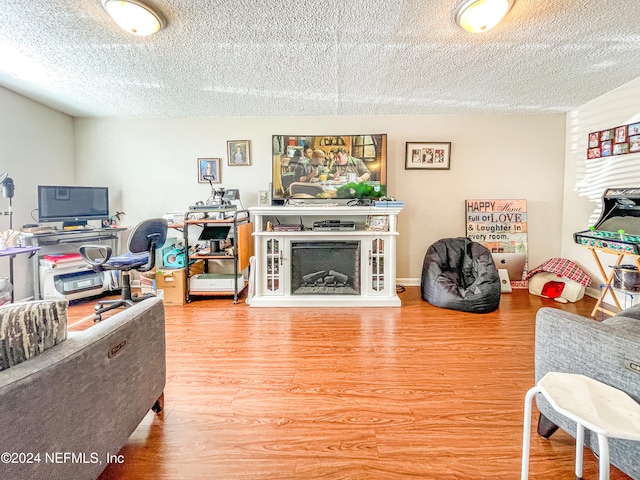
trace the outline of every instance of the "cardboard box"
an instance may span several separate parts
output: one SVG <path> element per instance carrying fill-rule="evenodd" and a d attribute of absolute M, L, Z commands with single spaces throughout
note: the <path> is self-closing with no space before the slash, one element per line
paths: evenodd
<path fill-rule="evenodd" d="M 186 283 L 185 274 L 185 268 L 179 269 L 166 269 L 158 270 L 156 274 L 156 287 L 157 295 L 162 298 L 165 305 L 183 305 L 186 303 L 185 296 L 185 287 Z"/>
<path fill-rule="evenodd" d="M 184 305 L 186 302 L 186 275 L 185 268 L 175 269 L 163 268 L 154 273 L 156 294 L 158 297 L 162 298 L 165 305 Z M 190 265 L 190 275 L 196 275 L 204 272 L 204 261 L 200 260 Z"/>

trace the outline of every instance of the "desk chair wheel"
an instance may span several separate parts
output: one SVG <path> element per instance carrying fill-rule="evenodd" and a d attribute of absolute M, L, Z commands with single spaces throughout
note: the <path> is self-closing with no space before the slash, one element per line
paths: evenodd
<path fill-rule="evenodd" d="M 101 320 L 101 315 L 99 314 L 97 314 L 93 316 L 94 323 L 100 322 Z"/>

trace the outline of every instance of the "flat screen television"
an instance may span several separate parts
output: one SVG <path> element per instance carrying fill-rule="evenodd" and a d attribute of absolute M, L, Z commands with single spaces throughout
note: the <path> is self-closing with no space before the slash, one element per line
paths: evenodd
<path fill-rule="evenodd" d="M 86 225 L 88 220 L 109 220 L 108 187 L 59 186 L 38 186 L 38 214 L 39 222 L 63 222 L 63 227 Z"/>
<path fill-rule="evenodd" d="M 272 203 L 281 205 L 287 198 L 332 199 L 374 198 L 386 195 L 387 173 L 387 134 L 368 134 L 364 135 L 272 135 Z"/>

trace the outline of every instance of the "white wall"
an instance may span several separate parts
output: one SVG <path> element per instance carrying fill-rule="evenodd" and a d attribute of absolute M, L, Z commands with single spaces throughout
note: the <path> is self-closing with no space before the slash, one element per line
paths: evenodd
<path fill-rule="evenodd" d="M 389 192 L 408 203 L 400 218 L 398 277 L 402 279 L 419 279 L 424 250 L 439 237 L 464 235 L 464 200 L 470 198 L 523 198 L 528 200 L 530 266 L 535 266 L 556 255 L 575 260 L 596 279 L 599 275 L 588 250 L 573 244 L 572 233 L 586 229 L 597 205 L 577 191 L 583 179 L 587 136 L 590 132 L 639 121 L 640 79 L 635 80 L 581 107 L 564 116 L 402 116 L 198 119 L 76 120 L 0 87 L 0 172 L 8 171 L 17 186 L 14 201 L 14 226 L 31 222 L 30 212 L 37 207 L 36 188 L 37 184 L 80 184 L 109 185 L 112 190 L 112 208 L 126 211 L 125 224 L 133 224 L 142 218 L 184 208 L 209 194 L 209 186 L 197 183 L 196 160 L 199 156 L 223 158 L 222 186 L 240 188 L 245 207 L 257 204 L 257 190 L 265 189 L 271 178 L 271 134 L 388 133 Z M 404 170 L 404 150 L 406 141 L 452 141 L 451 171 L 426 171 Z M 252 141 L 252 167 L 226 166 L 226 140 Z M 26 259 L 16 259 L 17 299 L 30 291 Z M 640 175 L 614 186 L 639 186 Z M 8 275 L 7 259 L 0 260 L 0 276 Z M 8 216 L 0 217 L 0 230 L 8 229 Z M 9 201 L 0 197 L 0 211 L 6 211 Z M 616 156 L 607 160 L 615 166 Z M 624 156 L 640 159 L 638 154 Z"/>
<path fill-rule="evenodd" d="M 271 135 L 276 134 L 294 134 L 305 135 L 388 133 L 388 192 L 407 203 L 400 217 L 398 247 L 398 277 L 407 283 L 419 280 L 425 251 L 429 245 L 440 238 L 465 235 L 464 199 L 477 198 L 525 198 L 528 202 L 530 266 L 535 266 L 560 253 L 565 137 L 565 115 L 523 116 L 450 116 L 304 117 L 193 119 L 75 119 L 78 184 L 106 185 L 110 187 L 113 208 L 125 211 L 124 223 L 131 225 L 147 217 L 184 209 L 198 200 L 207 199 L 210 186 L 197 183 L 197 157 L 222 157 L 222 187 L 239 187 L 244 207 L 257 205 L 257 191 L 266 188 L 271 179 Z M 416 141 L 452 141 L 451 171 L 404 170 L 405 143 Z M 252 165 L 248 167 L 227 166 L 226 140 L 251 140 Z"/>
<path fill-rule="evenodd" d="M 590 199 L 585 195 L 590 185 L 599 176 L 611 175 L 612 183 L 604 187 L 640 187 L 640 154 L 638 153 L 586 161 L 588 133 L 594 132 L 640 121 L 640 77 L 574 110 L 567 115 L 566 126 L 566 158 L 563 211 L 562 240 L 561 252 L 563 257 L 574 260 L 593 278 L 590 293 L 597 295 L 599 284 L 603 281 L 592 255 L 589 250 L 574 243 L 572 235 L 576 232 L 585 230 L 593 224 L 592 215 L 600 203 Z M 626 174 L 620 170 L 621 162 L 638 164 L 636 171 L 626 170 Z M 602 259 L 604 267 L 614 263 L 616 257 L 606 254 Z M 588 165 L 589 169 L 598 169 L 599 173 L 589 180 Z M 604 194 L 604 188 L 600 188 L 599 195 Z"/>
<path fill-rule="evenodd" d="M 7 172 L 15 184 L 15 194 L 13 200 L 13 227 L 17 230 L 24 224 L 33 222 L 31 215 L 33 209 L 37 209 L 37 184 L 75 184 L 74 146 L 73 139 L 74 135 L 72 118 L 0 87 L 0 173 Z M 30 296 L 32 280 L 26 256 L 15 257 L 15 298 L 19 300 Z M 5 277 L 9 275 L 8 259 L 0 258 L 0 276 Z M 0 231 L 8 230 L 9 226 L 9 216 L 0 216 Z M 0 197 L 0 212 L 8 211 L 8 200 Z"/>

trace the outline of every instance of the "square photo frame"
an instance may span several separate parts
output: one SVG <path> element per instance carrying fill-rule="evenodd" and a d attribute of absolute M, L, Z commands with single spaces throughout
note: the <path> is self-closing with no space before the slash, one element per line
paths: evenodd
<path fill-rule="evenodd" d="M 232 140 L 227 142 L 228 166 L 248 166 L 251 164 L 250 153 L 250 140 Z"/>
<path fill-rule="evenodd" d="M 365 230 L 376 231 L 389 231 L 389 217 L 386 215 L 370 215 L 366 217 Z"/>
<path fill-rule="evenodd" d="M 450 170 L 450 164 L 451 142 L 406 142 L 406 148 L 405 169 L 432 170 Z"/>
<path fill-rule="evenodd" d="M 220 166 L 221 162 L 221 158 L 197 158 L 198 166 L 198 183 L 221 183 Z"/>
<path fill-rule="evenodd" d="M 259 206 L 267 206 L 271 205 L 270 192 L 267 190 L 260 190 L 258 193 Z"/>

